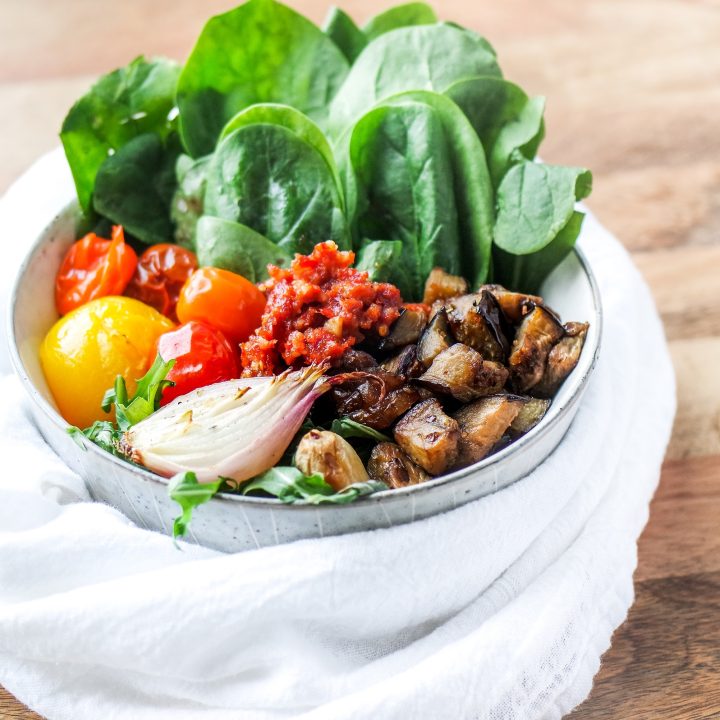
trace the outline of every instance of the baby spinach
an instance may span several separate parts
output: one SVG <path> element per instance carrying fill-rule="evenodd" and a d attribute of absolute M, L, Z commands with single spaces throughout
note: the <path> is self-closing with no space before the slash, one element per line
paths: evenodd
<path fill-rule="evenodd" d="M 323 122 L 328 105 L 348 71 L 348 62 L 335 43 L 310 21 L 275 0 L 250 0 L 234 9 L 208 21 L 185 65 L 178 83 L 177 98 L 183 142 L 189 154 L 196 157 L 212 152 L 223 126 L 241 109 L 257 103 L 275 102 L 291 105 L 313 118 Z"/>
<path fill-rule="evenodd" d="M 486 40 L 472 31 L 448 24 L 443 23 L 400 28 L 384 34 L 372 41 L 357 59 L 330 105 L 329 128 L 335 137 L 339 137 L 347 126 L 366 111 L 368 107 L 392 95 L 409 90 L 428 89 L 441 93 L 458 80 L 482 75 L 501 76 L 494 50 Z"/>
<path fill-rule="evenodd" d="M 145 133 L 134 138 L 106 159 L 99 169 L 95 181 L 93 204 L 96 211 L 116 224 L 122 225 L 126 231 L 141 241 L 148 244 L 171 242 L 173 238 L 173 227 L 170 215 L 170 206 L 176 184 L 175 173 L 175 164 L 180 151 L 177 135 L 171 135 L 164 141 L 155 133 Z"/>
<path fill-rule="evenodd" d="M 176 86 L 180 68 L 175 62 L 163 59 L 146 60 L 141 55 L 125 67 L 116 70 L 100 78 L 83 97 L 78 100 L 69 111 L 63 123 L 60 136 L 75 183 L 79 202 L 84 211 L 89 211 L 97 173 L 107 158 L 136 136 L 149 132 L 156 132 L 162 139 L 172 130 L 171 113 L 174 107 Z"/>
<path fill-rule="evenodd" d="M 414 290 L 409 276 L 402 262 L 403 245 L 402 241 L 373 240 L 375 241 L 365 241 L 356 252 L 355 267 L 359 270 L 368 272 L 369 280 L 376 282 L 389 282 L 399 288 L 402 296 L 407 298 L 412 297 Z"/>
<path fill-rule="evenodd" d="M 196 246 L 198 261 L 201 266 L 212 266 L 235 272 L 254 282 L 259 282 L 268 278 L 267 265 L 287 266 L 292 259 L 292 255 L 260 234 L 241 224 L 205 215 L 197 223 Z"/>
<path fill-rule="evenodd" d="M 350 243 L 339 189 L 327 162 L 320 152 L 289 129 L 280 125 L 252 124 L 235 130 L 221 141 L 209 164 L 205 197 L 205 213 L 244 225 L 259 233 L 288 252 L 309 253 L 317 242 L 334 239 L 342 249 L 349 247 Z"/>
<path fill-rule="evenodd" d="M 432 7 L 422 2 L 409 2 L 392 7 L 374 16 L 361 29 L 369 42 L 389 31 L 403 27 L 422 25 L 430 25 L 436 23 L 438 19 Z"/>
<path fill-rule="evenodd" d="M 196 160 L 187 155 L 180 155 L 177 160 L 175 170 L 177 185 L 171 201 L 170 212 L 171 220 L 174 226 L 174 241 L 178 244 L 189 249 L 194 249 L 195 243 L 196 225 L 203 213 L 207 166 L 209 162 L 209 156 L 203 157 Z"/>
<path fill-rule="evenodd" d="M 332 7 L 329 12 L 322 27 L 323 31 L 337 46 L 343 53 L 349 62 L 353 63 L 368 43 L 364 33 L 358 27 L 349 15 L 337 7 Z"/>

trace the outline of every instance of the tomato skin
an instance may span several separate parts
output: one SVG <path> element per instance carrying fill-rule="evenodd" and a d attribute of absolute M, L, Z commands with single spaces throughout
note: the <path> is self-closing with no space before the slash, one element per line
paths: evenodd
<path fill-rule="evenodd" d="M 176 306 L 180 292 L 187 279 L 198 267 L 197 258 L 191 251 L 173 244 L 164 243 L 151 246 L 141 254 L 134 274 L 125 291 L 125 295 L 139 300 L 149 305 L 173 320 L 177 321 Z"/>
<path fill-rule="evenodd" d="M 240 372 L 237 354 L 232 345 L 220 331 L 203 322 L 191 321 L 161 336 L 158 340 L 157 351 L 165 361 L 174 359 L 175 363 L 166 378 L 176 384 L 164 390 L 160 404 L 164 406 L 174 399 L 197 388 L 239 377 Z"/>
<path fill-rule="evenodd" d="M 223 269 L 204 267 L 194 272 L 187 281 L 181 291 L 177 306 L 177 314 L 180 322 L 184 323 L 192 320 L 203 321 L 222 331 L 230 340 L 236 343 L 244 342 L 260 324 L 266 301 L 264 294 L 251 282 L 242 276 Z"/>
<path fill-rule="evenodd" d="M 122 295 L 134 273 L 138 262 L 136 253 L 124 240 L 123 227 L 113 226 L 111 240 L 100 238 L 91 232 L 73 244 L 66 254 L 56 277 L 55 296 L 58 313 L 64 315 L 94 299 L 107 296 Z"/>

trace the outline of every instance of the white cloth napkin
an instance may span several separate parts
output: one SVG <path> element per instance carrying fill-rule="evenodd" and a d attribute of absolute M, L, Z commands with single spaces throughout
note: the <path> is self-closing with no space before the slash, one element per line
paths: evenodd
<path fill-rule="evenodd" d="M 580 242 L 599 278 L 606 317 L 601 358 L 577 417 L 559 449 L 529 477 L 493 495 L 432 519 L 390 529 L 300 542 L 230 556 L 187 544 L 180 552 L 166 536 L 139 529 L 112 508 L 87 501 L 84 485 L 46 447 L 29 419 L 22 390 L 11 376 L 0 381 L 0 459 L 0 683 L 32 708 L 51 719 L 102 720 L 376 719 L 529 720 L 561 717 L 588 696 L 603 651 L 632 603 L 637 538 L 645 524 L 675 410 L 674 378 L 660 324 L 647 289 L 622 247 L 590 216 Z M 73 195 L 62 157 L 56 152 L 40 161 L 7 195 L 0 206 L 0 233 L 4 247 L 20 255 L 50 214 Z M 15 268 L 6 262 L 3 292 Z"/>

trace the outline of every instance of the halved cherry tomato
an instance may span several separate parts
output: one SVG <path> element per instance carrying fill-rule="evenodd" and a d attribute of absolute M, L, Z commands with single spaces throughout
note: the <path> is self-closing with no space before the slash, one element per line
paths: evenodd
<path fill-rule="evenodd" d="M 124 294 L 133 297 L 153 307 L 171 319 L 177 320 L 176 307 L 179 294 L 185 282 L 198 266 L 196 256 L 191 251 L 176 245 L 163 243 L 151 246 L 141 254 L 136 270 Z"/>
<path fill-rule="evenodd" d="M 137 265 L 137 256 L 134 250 L 125 243 L 122 226 L 113 226 L 111 240 L 100 238 L 91 232 L 71 246 L 64 258 L 56 278 L 55 296 L 58 311 L 62 316 L 91 300 L 106 296 L 122 295 L 134 273 Z"/>
<path fill-rule="evenodd" d="M 242 276 L 223 269 L 204 267 L 194 272 L 182 288 L 177 306 L 177 316 L 182 323 L 194 320 L 203 321 L 222 331 L 229 339 L 237 343 L 246 341 L 252 332 L 259 326 L 266 302 L 264 294 L 251 282 Z"/>
<path fill-rule="evenodd" d="M 203 322 L 191 321 L 170 332 L 165 333 L 158 339 L 157 351 L 165 361 L 174 359 L 175 363 L 167 375 L 167 379 L 173 381 L 175 385 L 164 389 L 160 405 L 165 405 L 177 397 L 197 388 L 239 377 L 240 372 L 237 354 L 230 342 L 220 331 Z"/>

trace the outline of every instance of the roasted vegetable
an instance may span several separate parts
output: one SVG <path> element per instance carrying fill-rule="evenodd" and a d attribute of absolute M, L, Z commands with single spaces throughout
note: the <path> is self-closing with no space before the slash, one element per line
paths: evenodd
<path fill-rule="evenodd" d="M 516 292 L 510 291 L 500 285 L 495 285 L 490 284 L 481 286 L 478 292 L 486 290 L 492 293 L 506 317 L 510 322 L 516 325 L 520 324 L 525 315 L 532 311 L 535 305 L 543 305 L 543 299 L 537 296 Z"/>
<path fill-rule="evenodd" d="M 513 386 L 517 392 L 524 392 L 534 387 L 542 379 L 549 353 L 553 345 L 565 334 L 565 330 L 552 313 L 538 304 L 523 320 L 516 334 L 508 362 Z"/>
<path fill-rule="evenodd" d="M 303 436 L 295 452 L 295 465 L 307 476 L 321 474 L 326 482 L 336 490 L 340 490 L 356 482 L 364 482 L 370 478 L 358 454 L 346 440 L 333 432 L 314 429 Z"/>
<path fill-rule="evenodd" d="M 411 459 L 398 445 L 388 442 L 381 442 L 373 448 L 368 464 L 368 472 L 371 478 L 380 479 L 392 488 L 397 489 L 420 483 L 430 479 L 429 475 Z"/>
<path fill-rule="evenodd" d="M 589 326 L 588 323 L 569 322 L 565 326 L 566 335 L 559 340 L 550 351 L 544 373 L 540 382 L 532 388 L 533 394 L 542 397 L 552 397 L 566 378 L 575 367 L 580 357 Z"/>
<path fill-rule="evenodd" d="M 449 324 L 454 336 L 457 341 L 469 346 L 481 353 L 484 359 L 501 362 L 505 360 L 509 349 L 509 344 L 501 325 L 501 311 L 497 302 L 490 292 L 484 291 L 483 293 L 463 295 L 450 301 L 446 306 Z"/>
<path fill-rule="evenodd" d="M 453 414 L 458 423 L 460 432 L 459 450 L 456 466 L 463 467 L 479 461 L 488 455 L 504 434 L 522 408 L 526 401 L 522 398 L 510 395 L 497 395 L 484 398 L 465 406 Z"/>
<path fill-rule="evenodd" d="M 458 451 L 460 435 L 458 422 L 445 413 L 438 400 L 433 398 L 423 401 L 411 409 L 397 424 L 394 431 L 395 440 L 411 459 L 432 475 L 439 475 L 445 472 L 454 464 Z"/>
<path fill-rule="evenodd" d="M 374 357 L 368 353 L 354 348 L 349 348 L 339 359 L 333 368 L 333 372 L 353 372 L 373 369 L 378 367 L 378 363 Z"/>
<path fill-rule="evenodd" d="M 417 356 L 419 361 L 426 367 L 430 367 L 433 361 L 442 351 L 446 350 L 454 343 L 450 331 L 447 313 L 442 307 L 433 317 L 421 336 L 417 346 Z"/>
<path fill-rule="evenodd" d="M 418 377 L 425 371 L 425 367 L 417 358 L 417 345 L 408 345 L 396 355 L 393 356 L 382 363 L 382 368 L 387 371 L 402 376 L 403 378 L 410 379 Z"/>
<path fill-rule="evenodd" d="M 508 429 L 508 433 L 514 439 L 528 432 L 540 422 L 550 405 L 550 401 L 545 399 L 533 398 L 526 398 L 524 403 Z"/>
<path fill-rule="evenodd" d="M 450 395 L 461 402 L 468 402 L 479 397 L 496 393 L 503 388 L 508 377 L 508 370 L 498 362 L 484 360 L 478 352 L 461 343 L 457 343 L 441 353 L 435 359 L 430 368 L 416 381 L 430 390 Z"/>
<path fill-rule="evenodd" d="M 383 352 L 395 350 L 412 343 L 416 343 L 427 324 L 427 313 L 424 307 L 420 305 L 406 305 L 401 310 L 400 316 L 392 326 L 388 335 L 381 340 L 378 347 Z"/>
<path fill-rule="evenodd" d="M 430 273 L 425 283 L 423 302 L 428 305 L 432 305 L 438 300 L 442 301 L 462 295 L 467 293 L 468 287 L 466 279 L 460 276 L 449 274 L 439 267 L 435 267 Z"/>

